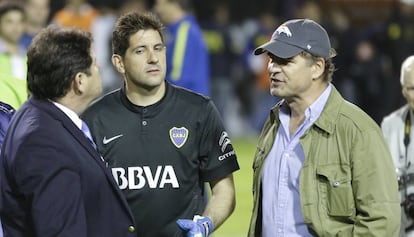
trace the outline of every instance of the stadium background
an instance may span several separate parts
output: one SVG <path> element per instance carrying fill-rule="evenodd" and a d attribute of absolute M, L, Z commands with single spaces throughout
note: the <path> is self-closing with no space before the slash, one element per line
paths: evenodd
<path fill-rule="evenodd" d="M 227 222 L 214 233 L 214 237 L 233 237 L 246 236 L 248 228 L 252 205 L 252 170 L 251 165 L 256 145 L 257 133 L 252 136 L 242 137 L 234 137 L 232 141 L 236 151 L 241 169 L 234 174 L 234 178 L 236 187 L 236 208 L 234 212 Z M 214 6 L 218 2 L 227 2 L 230 7 L 232 22 L 236 23 L 240 23 L 249 18 L 255 18 L 264 10 L 271 10 L 278 16 L 279 20 L 290 18 L 301 3 L 306 2 L 304 0 L 211 0 L 194 0 L 195 12 L 199 20 L 206 20 L 212 13 Z M 316 0 L 324 14 L 328 14 L 333 8 L 340 8 L 348 14 L 353 29 L 364 31 L 373 30 L 372 26 L 385 22 L 392 17 L 394 11 L 401 0 Z M 51 16 L 64 5 L 64 0 L 51 0 Z M 390 112 L 398 107 L 401 103 L 398 92 L 394 98 L 395 103 L 390 105 L 387 109 L 386 113 Z M 121 2 L 124 0 L 89 0 L 93 4 L 98 5 L 108 1 L 111 2 Z M 398 72 L 399 62 L 394 62 L 394 70 Z M 153 3 L 153 0 L 147 0 L 150 7 Z M 409 25 L 414 33 L 414 23 Z M 392 79 L 398 79 L 398 73 Z M 384 46 L 380 44 L 380 49 Z M 398 84 L 397 80 L 393 82 Z"/>
<path fill-rule="evenodd" d="M 252 207 L 252 161 L 256 146 L 256 139 L 252 138 L 237 138 L 232 140 L 233 145 L 237 154 L 240 167 L 240 170 L 234 173 L 234 178 L 236 190 L 236 207 L 234 213 L 230 217 L 213 235 L 215 237 L 241 237 L 247 235 L 249 224 Z"/>

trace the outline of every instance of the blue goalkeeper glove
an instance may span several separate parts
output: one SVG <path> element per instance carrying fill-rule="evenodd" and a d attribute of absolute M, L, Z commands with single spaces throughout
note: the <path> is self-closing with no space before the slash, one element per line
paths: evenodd
<path fill-rule="evenodd" d="M 187 219 L 181 219 L 177 220 L 177 223 L 180 228 L 185 232 L 186 232 L 186 237 L 206 237 L 215 230 L 212 222 L 210 218 L 202 216 L 197 215 L 195 216 L 194 216 L 193 220 Z"/>

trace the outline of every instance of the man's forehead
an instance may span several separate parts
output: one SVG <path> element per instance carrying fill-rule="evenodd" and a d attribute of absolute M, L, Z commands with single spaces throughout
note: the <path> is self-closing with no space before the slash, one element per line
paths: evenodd
<path fill-rule="evenodd" d="M 414 61 L 413 64 L 410 64 L 405 67 L 404 66 L 403 73 L 404 71 L 404 76 L 409 77 L 414 77 Z"/>
<path fill-rule="evenodd" d="M 152 41 L 156 39 L 161 39 L 161 35 L 160 34 L 157 30 L 153 29 L 140 29 L 142 30 L 138 30 L 135 34 L 132 35 L 140 39 L 148 38 Z"/>
<path fill-rule="evenodd" d="M 404 70 L 403 81 L 403 85 L 406 86 L 414 86 L 414 67 L 412 68 L 410 69 L 412 70 Z"/>
<path fill-rule="evenodd" d="M 130 46 L 137 45 L 145 45 L 150 46 L 152 45 L 163 44 L 162 39 L 158 31 L 154 30 L 150 29 L 152 30 L 142 30 L 138 31 L 129 38 Z"/>
<path fill-rule="evenodd" d="M 414 60 L 412 63 L 407 65 L 407 66 L 404 67 L 404 71 L 407 73 L 412 72 L 414 71 Z"/>

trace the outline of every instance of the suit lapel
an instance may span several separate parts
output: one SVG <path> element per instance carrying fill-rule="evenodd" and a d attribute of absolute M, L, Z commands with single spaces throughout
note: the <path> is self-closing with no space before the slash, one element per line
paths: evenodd
<path fill-rule="evenodd" d="M 71 119 L 51 102 L 44 100 L 38 100 L 31 97 L 29 100 L 33 105 L 44 111 L 57 120 L 61 122 L 63 127 L 86 149 L 91 156 L 90 158 L 94 159 L 94 161 L 98 163 L 99 167 L 101 168 L 115 193 L 117 193 L 119 199 L 123 204 L 125 209 L 129 214 L 132 220 L 134 220 L 132 213 L 126 200 L 123 194 L 111 173 L 110 169 L 106 166 L 106 162 L 103 161 L 98 151 L 94 149 L 87 137 L 83 133 L 73 122 Z"/>

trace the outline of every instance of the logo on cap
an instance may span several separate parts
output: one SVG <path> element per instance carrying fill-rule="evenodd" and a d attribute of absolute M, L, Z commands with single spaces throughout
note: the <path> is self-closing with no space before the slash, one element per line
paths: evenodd
<path fill-rule="evenodd" d="M 286 25 L 282 25 L 280 26 L 276 29 L 276 33 L 280 35 L 281 34 L 283 33 L 286 34 L 287 37 L 291 37 L 292 35 L 291 31 L 289 29 Z"/>
<path fill-rule="evenodd" d="M 174 127 L 170 129 L 169 133 L 170 139 L 174 145 L 178 148 L 181 148 L 185 143 L 188 137 L 188 129 L 184 127 L 179 128 L 175 127 Z"/>

